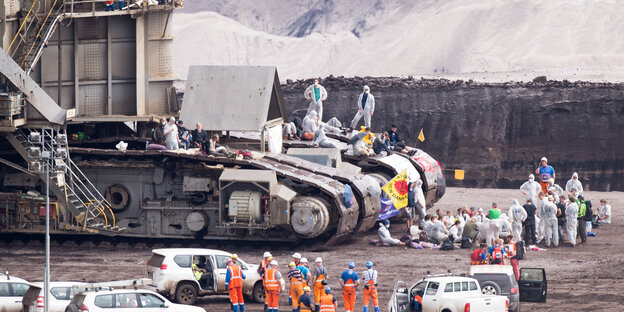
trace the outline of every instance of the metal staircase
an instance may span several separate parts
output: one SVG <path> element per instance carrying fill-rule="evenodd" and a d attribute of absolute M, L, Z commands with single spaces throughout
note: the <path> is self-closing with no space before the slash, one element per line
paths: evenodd
<path fill-rule="evenodd" d="M 110 204 L 91 182 L 69 157 L 68 153 L 66 157 L 62 160 L 66 163 L 65 170 L 58 174 L 50 175 L 50 190 L 56 195 L 59 200 L 64 201 L 71 216 L 70 220 L 64 224 L 65 229 L 79 231 L 113 235 L 126 229 L 117 227 L 114 214 L 110 207 Z M 22 157 L 28 162 L 30 159 L 28 153 L 29 149 L 35 147 L 28 139 L 27 135 L 23 129 L 19 129 L 13 133 L 6 136 L 9 141 Z M 45 181 L 45 173 L 40 173 L 40 177 Z M 65 140 L 64 147 L 67 151 L 67 144 Z M 30 130 L 32 133 L 36 130 Z"/>
<path fill-rule="evenodd" d="M 57 27 L 62 15 L 63 7 L 62 3 L 56 0 L 47 8 L 41 9 L 41 5 L 47 5 L 38 0 L 35 0 L 22 22 L 18 31 L 12 41 L 7 50 L 7 54 L 13 58 L 17 64 L 29 74 L 34 70 L 43 49 L 46 45 L 51 35 Z"/>

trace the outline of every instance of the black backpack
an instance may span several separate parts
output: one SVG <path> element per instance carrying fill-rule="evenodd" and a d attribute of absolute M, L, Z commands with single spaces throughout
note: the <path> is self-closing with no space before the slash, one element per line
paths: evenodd
<path fill-rule="evenodd" d="M 473 247 L 472 242 L 470 238 L 466 237 L 465 237 L 461 239 L 461 244 L 460 248 L 465 249 L 469 249 Z"/>
<path fill-rule="evenodd" d="M 587 200 L 583 203 L 585 203 L 586 207 L 585 221 L 592 221 L 593 217 L 593 215 L 592 204 L 590 200 Z"/>
<path fill-rule="evenodd" d="M 453 242 L 449 239 L 445 239 L 447 240 L 444 240 L 440 248 L 440 250 L 447 251 L 456 249 L 454 247 L 454 246 Z"/>

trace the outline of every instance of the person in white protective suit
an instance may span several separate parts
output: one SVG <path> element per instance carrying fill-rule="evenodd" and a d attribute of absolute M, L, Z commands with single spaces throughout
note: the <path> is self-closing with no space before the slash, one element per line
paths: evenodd
<path fill-rule="evenodd" d="M 414 189 L 416 202 L 416 206 L 415 209 L 419 216 L 419 224 L 422 229 L 425 229 L 425 219 L 424 221 L 426 214 L 426 203 L 424 194 L 422 188 L 423 182 L 420 178 L 416 180 Z"/>
<path fill-rule="evenodd" d="M 525 209 L 519 204 L 518 200 L 514 199 L 513 204 L 509 209 L 508 214 L 509 219 L 511 222 L 511 231 L 515 241 L 522 241 L 522 223 L 527 219 L 527 213 Z"/>
<path fill-rule="evenodd" d="M 607 203 L 606 199 L 601 199 L 600 202 L 601 205 L 599 210 L 598 217 L 598 223 L 601 224 L 611 224 L 611 206 Z"/>
<path fill-rule="evenodd" d="M 391 237 L 389 230 L 390 224 L 390 222 L 387 218 L 383 223 L 379 223 L 378 235 L 380 240 L 380 243 L 384 244 L 395 245 L 405 245 L 404 243 L 397 239 Z"/>
<path fill-rule="evenodd" d="M 314 145 L 319 147 L 326 148 L 336 148 L 336 147 L 326 136 L 323 127 L 319 127 L 316 132 L 315 132 L 313 141 Z"/>
<path fill-rule="evenodd" d="M 316 111 L 311 111 L 311 112 L 307 114 L 304 118 L 302 122 L 302 128 L 303 133 L 302 138 L 306 136 L 308 133 L 311 134 L 311 138 L 308 140 L 312 140 L 314 134 L 318 128 L 319 127 L 318 116 Z"/>
<path fill-rule="evenodd" d="M 364 156 L 368 156 L 370 155 L 372 151 L 371 149 L 367 147 L 365 140 L 366 136 L 370 134 L 370 130 L 366 130 L 368 131 L 358 133 L 353 135 L 348 141 L 348 145 L 349 144 L 353 146 L 353 154 L 357 156 L 363 155 Z"/>
<path fill-rule="evenodd" d="M 434 215 L 432 218 L 431 236 L 430 237 L 435 239 L 439 241 L 439 243 L 441 243 L 445 240 L 446 240 L 449 234 L 449 233 L 444 224 L 442 221 L 440 221 L 438 216 Z"/>
<path fill-rule="evenodd" d="M 293 121 L 288 123 L 285 123 L 283 126 L 282 133 L 283 139 L 292 140 L 290 139 L 298 140 L 299 138 L 297 134 L 297 130 L 296 126 Z"/>
<path fill-rule="evenodd" d="M 555 184 L 554 179 L 550 178 L 549 181 L 548 190 L 550 194 L 551 190 L 553 193 L 552 195 L 556 198 L 559 198 L 559 196 L 564 195 L 564 191 L 559 185 Z"/>
<path fill-rule="evenodd" d="M 558 226 L 558 222 L 556 216 L 557 208 L 554 202 L 554 197 L 549 196 L 548 200 L 543 209 L 541 218 L 545 229 L 544 233 L 545 239 L 545 244 L 548 248 L 551 244 L 551 238 L 553 243 L 556 248 L 559 243 Z"/>
<path fill-rule="evenodd" d="M 578 192 L 576 193 L 579 194 L 583 192 L 583 188 L 582 184 L 578 179 L 578 173 L 574 172 L 570 180 L 567 181 L 565 188 L 566 193 L 572 193 L 572 189 L 574 189 Z"/>
<path fill-rule="evenodd" d="M 363 88 L 363 92 L 360 94 L 356 103 L 357 112 L 353 119 L 351 123 L 351 129 L 355 129 L 360 119 L 364 116 L 364 124 L 366 128 L 371 128 L 371 119 L 374 113 L 375 105 L 375 101 L 374 96 L 370 93 L 370 89 L 366 84 Z"/>
<path fill-rule="evenodd" d="M 530 173 L 528 181 L 524 182 L 521 186 L 520 189 L 525 196 L 526 196 L 526 200 L 530 200 L 536 204 L 537 194 L 541 191 L 541 187 L 539 183 L 535 181 L 534 175 Z"/>
<path fill-rule="evenodd" d="M 536 244 L 540 243 L 544 237 L 545 232 L 545 225 L 543 215 L 545 207 L 548 202 L 548 197 L 544 194 L 541 191 L 538 195 L 538 212 L 536 216 L 537 232 L 537 239 Z"/>
<path fill-rule="evenodd" d="M 310 102 L 309 106 L 307 110 L 307 114 L 315 110 L 321 122 L 322 121 L 323 109 L 323 103 L 327 98 L 327 92 L 325 88 L 318 83 L 320 82 L 319 78 L 315 78 L 314 83 L 307 88 L 304 93 L 304 97 Z"/>
<path fill-rule="evenodd" d="M 570 203 L 566 208 L 565 215 L 566 213 L 566 228 L 568 239 L 573 248 L 576 244 L 577 230 L 578 222 L 577 217 L 578 219 L 578 210 L 579 208 L 576 202 L 574 195 L 570 194 L 568 198 Z"/>
<path fill-rule="evenodd" d="M 175 123 L 175 118 L 171 117 L 168 122 L 164 127 L 163 132 L 164 130 L 165 140 L 167 150 L 178 150 L 179 148 L 178 142 L 179 144 L 178 128 L 176 124 Z"/>

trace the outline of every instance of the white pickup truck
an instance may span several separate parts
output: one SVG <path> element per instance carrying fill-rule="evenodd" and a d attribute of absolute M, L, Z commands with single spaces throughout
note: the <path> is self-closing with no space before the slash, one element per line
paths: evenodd
<path fill-rule="evenodd" d="M 482 294 L 478 281 L 473 278 L 449 275 L 430 275 L 408 288 L 406 283 L 402 281 L 398 281 L 395 285 L 393 294 L 389 304 L 389 312 L 414 312 L 418 311 L 427 312 L 467 312 L 471 311 L 488 312 L 508 312 L 508 299 L 504 296 L 491 296 Z M 422 299 L 422 309 L 417 311 L 414 307 L 414 302 L 417 295 Z"/>

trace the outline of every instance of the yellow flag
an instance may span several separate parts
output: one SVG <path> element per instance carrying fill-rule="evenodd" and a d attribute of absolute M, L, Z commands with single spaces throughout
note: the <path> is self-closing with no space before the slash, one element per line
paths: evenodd
<path fill-rule="evenodd" d="M 465 174 L 464 170 L 455 170 L 454 176 L 456 180 L 464 180 L 464 176 Z"/>
<path fill-rule="evenodd" d="M 404 171 L 397 175 L 384 186 L 382 188 L 390 198 L 392 200 L 393 204 L 396 209 L 400 209 L 406 207 L 408 203 L 407 173 L 408 172 Z"/>
<path fill-rule="evenodd" d="M 418 136 L 418 140 L 421 140 L 419 141 L 424 142 L 425 138 L 423 131 L 423 130 L 422 128 Z"/>

